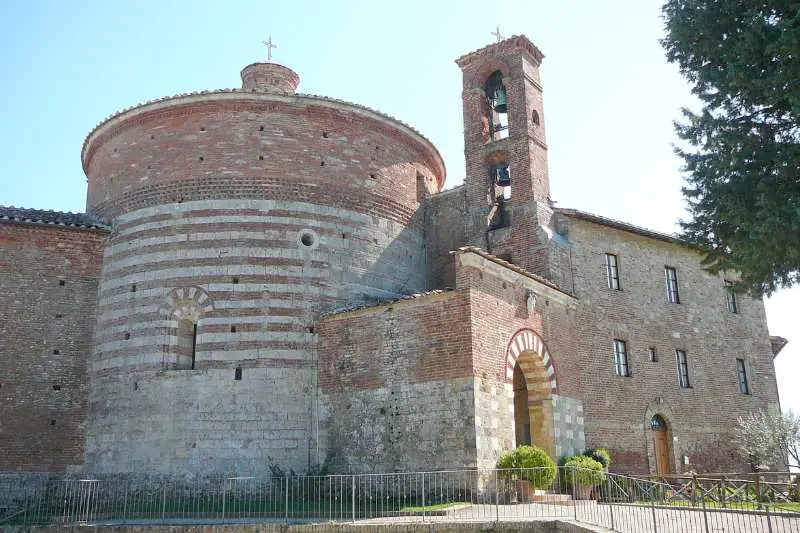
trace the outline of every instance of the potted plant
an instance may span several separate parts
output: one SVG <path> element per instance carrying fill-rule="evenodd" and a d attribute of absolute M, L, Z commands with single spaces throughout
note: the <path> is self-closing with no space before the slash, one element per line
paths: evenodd
<path fill-rule="evenodd" d="M 501 456 L 497 464 L 499 476 L 503 479 L 513 483 L 519 501 L 531 501 L 534 489 L 541 489 L 551 485 L 556 475 L 556 467 L 552 458 L 543 450 L 535 446 L 524 445 Z"/>
<path fill-rule="evenodd" d="M 610 453 L 607 449 L 598 447 L 586 450 L 583 455 L 591 458 L 597 461 L 603 465 L 605 472 L 608 472 L 611 462 L 611 457 Z"/>
<path fill-rule="evenodd" d="M 592 489 L 603 482 L 606 478 L 603 464 L 592 458 L 582 455 L 569 458 L 564 461 L 564 482 L 566 487 L 571 490 L 573 497 L 577 499 L 590 499 Z"/>

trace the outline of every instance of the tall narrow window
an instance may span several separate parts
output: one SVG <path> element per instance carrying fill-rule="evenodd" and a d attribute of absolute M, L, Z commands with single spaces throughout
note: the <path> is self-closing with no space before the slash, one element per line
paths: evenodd
<path fill-rule="evenodd" d="M 737 370 L 739 385 L 740 393 L 747 395 L 750 395 L 749 385 L 745 363 L 743 359 L 736 359 L 737 366 Z"/>
<path fill-rule="evenodd" d="M 667 296 L 668 302 L 677 304 L 680 303 L 678 288 L 677 274 L 675 267 L 665 266 L 665 276 Z"/>
<path fill-rule="evenodd" d="M 615 368 L 615 372 L 617 376 L 627 377 L 630 376 L 626 342 L 618 339 L 614 339 L 613 344 Z"/>
<path fill-rule="evenodd" d="M 184 319 L 179 321 L 176 340 L 174 348 L 175 358 L 175 368 L 181 370 L 194 370 L 196 362 L 196 350 L 198 326 L 192 320 Z"/>
<path fill-rule="evenodd" d="M 607 253 L 605 257 L 608 288 L 616 290 L 621 290 L 619 278 L 618 263 L 618 259 L 616 255 Z"/>
<path fill-rule="evenodd" d="M 736 294 L 735 290 L 735 286 L 733 282 L 725 280 L 724 284 L 725 284 L 727 307 L 731 313 L 738 313 L 739 311 L 738 303 Z"/>
<path fill-rule="evenodd" d="M 676 350 L 676 358 L 678 370 L 679 384 L 681 388 L 690 388 L 689 374 L 688 369 L 688 365 L 686 353 L 684 350 Z"/>
<path fill-rule="evenodd" d="M 648 353 L 649 359 L 651 362 L 658 362 L 658 355 L 655 347 L 649 347 L 648 349 Z"/>
<path fill-rule="evenodd" d="M 191 354 L 191 370 L 195 370 L 196 358 L 196 353 L 197 335 L 198 325 L 195 323 L 192 328 Z"/>

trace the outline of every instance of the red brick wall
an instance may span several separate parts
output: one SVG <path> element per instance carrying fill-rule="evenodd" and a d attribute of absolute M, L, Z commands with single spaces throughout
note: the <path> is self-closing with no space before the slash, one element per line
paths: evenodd
<path fill-rule="evenodd" d="M 437 191 L 444 180 L 444 166 L 434 147 L 398 123 L 356 107 L 303 96 L 290 104 L 279 100 L 276 95 L 224 93 L 198 96 L 143 106 L 112 119 L 90 135 L 84 150 L 84 167 L 89 178 L 87 209 L 108 219 L 141 207 L 194 200 L 251 198 L 299 201 L 357 210 L 407 224 L 418 207 L 417 174 L 424 175 L 429 191 Z"/>
<path fill-rule="evenodd" d="M 467 293 L 455 291 L 331 316 L 321 320 L 316 328 L 319 335 L 319 385 L 327 415 L 327 447 L 337 469 L 383 471 L 452 468 L 475 465 L 474 410 L 470 340 L 470 306 Z"/>
<path fill-rule="evenodd" d="M 87 408 L 87 364 L 90 354 L 95 315 L 97 287 L 105 238 L 105 232 L 49 226 L 2 223 L 0 227 L 0 360 L 3 368 L 0 387 L 0 471 L 61 471 L 81 466 L 83 462 L 84 431 Z"/>
<path fill-rule="evenodd" d="M 569 218 L 569 237 L 575 269 L 576 294 L 579 298 L 577 348 L 582 367 L 579 384 L 584 396 L 587 444 L 611 448 L 615 470 L 644 473 L 653 467 L 651 431 L 647 423 L 652 414 L 661 414 L 671 428 L 674 469 L 704 471 L 746 471 L 749 467 L 737 452 L 731 437 L 737 416 L 779 401 L 763 303 L 739 294 L 740 314 L 727 311 L 723 278 L 706 273 L 700 266 L 701 256 L 687 248 L 576 219 Z M 626 340 L 632 377 L 618 377 L 614 371 L 612 341 L 616 338 Z M 605 269 L 605 252 L 618 255 L 621 291 L 608 290 Z M 681 304 L 667 303 L 664 268 L 666 264 L 676 268 Z M 675 349 L 687 351 L 691 389 L 679 387 Z M 752 395 L 739 393 L 736 369 L 736 358 L 746 359 Z M 659 362 L 649 362 L 648 347 L 655 347 Z M 689 456 L 689 465 L 682 465 L 682 455 Z"/>

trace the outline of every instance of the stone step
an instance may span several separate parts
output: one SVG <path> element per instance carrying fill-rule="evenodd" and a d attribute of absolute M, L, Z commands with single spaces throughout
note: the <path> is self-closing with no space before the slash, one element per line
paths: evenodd
<path fill-rule="evenodd" d="M 528 501 L 536 503 L 562 503 L 571 501 L 572 497 L 569 495 L 563 494 L 558 494 L 546 493 L 542 494 L 531 494 Z"/>

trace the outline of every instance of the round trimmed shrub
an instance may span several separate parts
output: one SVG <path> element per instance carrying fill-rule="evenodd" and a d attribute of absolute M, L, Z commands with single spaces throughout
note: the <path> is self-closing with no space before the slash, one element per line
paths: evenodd
<path fill-rule="evenodd" d="M 603 448 L 594 448 L 586 451 L 584 455 L 593 459 L 597 461 L 602 464 L 605 469 L 609 468 L 611 463 L 611 456 L 609 451 Z"/>
<path fill-rule="evenodd" d="M 556 464 L 544 450 L 535 446 L 524 445 L 505 454 L 498 460 L 497 468 L 501 470 L 500 475 L 506 479 L 513 479 L 526 480 L 535 488 L 544 488 L 550 486 L 556 476 Z"/>
<path fill-rule="evenodd" d="M 580 490 L 587 490 L 600 484 L 606 479 L 603 464 L 590 457 L 581 455 L 572 457 L 568 459 L 564 462 L 564 480 L 566 487 L 572 489 L 574 482 L 574 487 Z"/>

